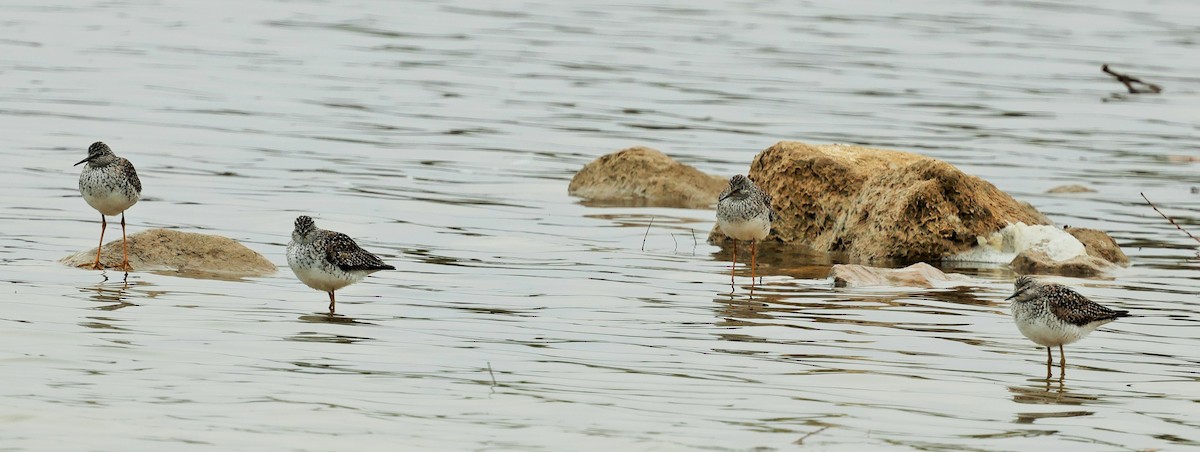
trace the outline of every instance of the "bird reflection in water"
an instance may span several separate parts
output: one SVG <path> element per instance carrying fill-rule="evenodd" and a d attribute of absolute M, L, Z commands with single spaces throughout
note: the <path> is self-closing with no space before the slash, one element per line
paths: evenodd
<path fill-rule="evenodd" d="M 1056 379 L 1051 373 L 1046 379 L 1030 379 L 1034 384 L 1023 386 L 1012 386 L 1008 388 L 1014 402 L 1023 404 L 1040 405 L 1088 405 L 1101 403 L 1099 397 L 1074 391 L 1065 385 L 1065 380 L 1061 375 Z M 1018 415 L 1017 423 L 1031 423 L 1037 419 L 1049 417 L 1069 417 L 1089 415 L 1094 413 L 1085 411 L 1065 412 L 1022 413 Z"/>
<path fill-rule="evenodd" d="M 338 314 L 321 312 L 317 313 L 302 315 L 298 318 L 301 322 L 312 323 L 343 324 L 350 325 L 374 325 L 373 323 L 356 320 L 354 318 Z"/>
<path fill-rule="evenodd" d="M 100 310 L 111 311 L 130 306 L 136 305 L 125 300 L 129 298 L 126 292 L 132 287 L 145 284 L 144 282 L 131 284 L 129 281 L 129 273 L 124 271 L 122 279 L 119 282 L 113 281 L 111 283 L 106 271 L 103 275 L 104 280 L 92 287 L 82 288 L 81 291 L 86 292 L 96 292 L 88 297 L 92 299 L 105 304 L 94 308 Z"/>

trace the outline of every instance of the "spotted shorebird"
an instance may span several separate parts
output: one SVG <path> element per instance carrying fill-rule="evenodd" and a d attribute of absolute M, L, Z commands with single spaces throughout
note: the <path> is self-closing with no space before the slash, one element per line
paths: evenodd
<path fill-rule="evenodd" d="M 382 270 L 392 270 L 396 267 L 385 264 L 380 258 L 358 246 L 355 241 L 345 234 L 317 228 L 313 220 L 307 216 L 298 216 L 295 221 L 294 231 L 286 253 L 289 266 L 298 279 L 309 287 L 329 293 L 329 314 L 335 313 L 335 291 L 361 280 L 369 274 Z"/>
<path fill-rule="evenodd" d="M 730 179 L 728 187 L 719 195 L 717 206 L 717 223 L 722 232 L 733 240 L 733 263 L 731 267 L 731 285 L 733 285 L 737 259 L 737 242 L 741 240 L 751 242 L 751 286 L 753 290 L 756 264 L 756 244 L 767 236 L 771 229 L 771 223 L 779 218 L 771 206 L 771 197 L 744 175 L 735 175 Z"/>
<path fill-rule="evenodd" d="M 1058 346 L 1060 353 L 1060 367 L 1065 369 L 1066 364 L 1063 346 L 1078 341 L 1099 327 L 1120 318 L 1129 316 L 1128 311 L 1110 309 L 1094 302 L 1064 285 L 1041 282 L 1030 276 L 1026 275 L 1017 278 L 1014 284 L 1016 292 L 1007 299 L 1012 300 L 1011 310 L 1014 320 L 1021 333 L 1030 340 L 1047 348 L 1047 365 L 1051 365 L 1052 359 L 1051 347 Z"/>
<path fill-rule="evenodd" d="M 122 268 L 127 271 L 131 269 L 129 264 L 126 237 L 124 211 L 139 201 L 142 187 L 134 167 L 127 159 L 116 156 L 104 142 L 95 142 L 88 148 L 88 156 L 74 165 L 86 164 L 79 178 L 79 190 L 86 202 L 101 214 L 102 226 L 99 245 L 93 269 L 103 269 L 100 261 L 103 238 L 106 227 L 106 216 L 121 215 L 123 257 Z"/>

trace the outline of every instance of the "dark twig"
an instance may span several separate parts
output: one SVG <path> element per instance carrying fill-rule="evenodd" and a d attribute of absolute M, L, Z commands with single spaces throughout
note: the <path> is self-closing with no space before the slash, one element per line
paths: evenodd
<path fill-rule="evenodd" d="M 689 230 L 693 239 L 694 244 L 694 248 L 698 246 L 698 242 L 696 238 L 694 233 L 694 229 L 690 228 L 689 229 Z"/>
<path fill-rule="evenodd" d="M 1194 240 L 1200 243 L 1200 238 L 1195 237 L 1191 233 L 1184 229 L 1179 225 L 1171 218 L 1165 214 L 1154 205 L 1143 193 L 1139 193 L 1156 212 L 1166 219 L 1173 225 L 1178 229 Z"/>
<path fill-rule="evenodd" d="M 1160 93 L 1163 89 L 1158 85 L 1141 81 L 1140 79 L 1123 74 L 1110 70 L 1107 64 L 1104 65 L 1102 65 L 1102 71 L 1116 78 L 1117 80 L 1125 85 L 1130 94 L 1151 93 Z M 1134 86 L 1134 83 L 1144 85 L 1147 89 L 1140 89 Z"/>
<path fill-rule="evenodd" d="M 677 251 L 678 245 L 677 241 L 675 237 L 675 234 L 671 233 L 673 234 L 670 234 L 672 239 L 675 246 L 674 250 L 672 251 Z"/>
<path fill-rule="evenodd" d="M 812 432 L 806 434 L 794 442 L 793 444 L 802 445 L 804 440 L 831 427 L 829 426 L 825 426 L 821 428 Z"/>
<path fill-rule="evenodd" d="M 641 250 L 644 251 L 644 249 L 649 230 L 653 223 L 654 219 L 654 217 L 652 217 L 648 225 L 644 236 L 642 245 Z"/>
<path fill-rule="evenodd" d="M 488 370 L 492 380 L 492 386 L 494 387 L 498 385 L 491 367 L 490 362 L 487 362 Z"/>

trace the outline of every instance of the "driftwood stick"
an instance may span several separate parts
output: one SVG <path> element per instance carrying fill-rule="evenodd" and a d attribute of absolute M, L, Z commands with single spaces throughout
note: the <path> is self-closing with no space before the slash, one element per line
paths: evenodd
<path fill-rule="evenodd" d="M 648 225 L 644 236 L 642 245 L 641 250 L 644 251 L 645 244 L 648 236 L 649 231 L 653 223 L 654 219 L 654 217 L 652 217 Z"/>
<path fill-rule="evenodd" d="M 1125 85 L 1130 94 L 1149 93 L 1160 93 L 1163 89 L 1158 85 L 1145 82 L 1137 78 L 1111 70 L 1107 64 L 1103 64 L 1102 67 L 1102 71 L 1116 78 L 1117 80 Z M 1134 86 L 1134 83 L 1144 85 L 1146 89 L 1140 89 Z"/>
<path fill-rule="evenodd" d="M 1145 193 L 1140 193 L 1141 195 L 1154 210 L 1167 220 L 1178 229 L 1191 238 L 1199 243 L 1200 243 L 1200 238 L 1195 237 L 1191 233 L 1184 229 L 1179 225 L 1171 218 L 1165 214 L 1154 205 L 1144 194 Z"/>

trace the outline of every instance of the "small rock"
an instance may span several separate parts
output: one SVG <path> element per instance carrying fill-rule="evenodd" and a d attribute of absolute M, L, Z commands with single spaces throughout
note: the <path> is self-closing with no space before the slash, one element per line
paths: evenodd
<path fill-rule="evenodd" d="M 957 274 L 947 274 L 927 263 L 921 262 L 899 269 L 889 269 L 853 264 L 843 264 L 833 265 L 831 273 L 836 287 L 891 286 L 930 288 L 937 286 L 947 286 L 972 281 L 968 276 Z"/>
<path fill-rule="evenodd" d="M 600 157 L 584 166 L 571 180 L 568 189 L 570 195 L 596 201 L 631 201 L 650 206 L 701 208 L 712 206 L 717 197 L 727 184 L 727 178 L 706 174 L 693 167 L 678 162 L 659 151 L 644 147 L 633 147 Z"/>
<path fill-rule="evenodd" d="M 1117 265 L 1128 266 L 1129 262 L 1129 258 L 1120 248 L 1112 237 L 1102 231 L 1093 229 L 1083 228 L 1068 227 L 1064 230 L 1072 235 L 1083 244 L 1088 255 L 1100 258 Z"/>
<path fill-rule="evenodd" d="M 128 236 L 129 261 L 132 268 L 138 271 L 168 271 L 179 272 L 181 276 L 223 279 L 268 275 L 277 271 L 276 266 L 260 254 L 231 239 L 219 236 L 162 229 L 149 229 Z M 122 262 L 122 241 L 118 239 L 104 244 L 100 262 L 107 268 L 118 268 Z M 62 258 L 61 263 L 77 267 L 90 267 L 95 260 L 96 248 Z"/>
<path fill-rule="evenodd" d="M 1114 265 L 1101 258 L 1088 254 L 1076 256 L 1062 261 L 1056 261 L 1043 251 L 1037 250 L 1028 250 L 1018 255 L 1009 264 L 1012 270 L 1019 274 L 1050 274 L 1079 277 L 1093 277 L 1102 275 Z"/>
<path fill-rule="evenodd" d="M 1076 193 L 1092 193 L 1097 191 L 1088 187 L 1076 184 L 1066 185 L 1055 187 L 1045 192 L 1051 194 Z"/>

